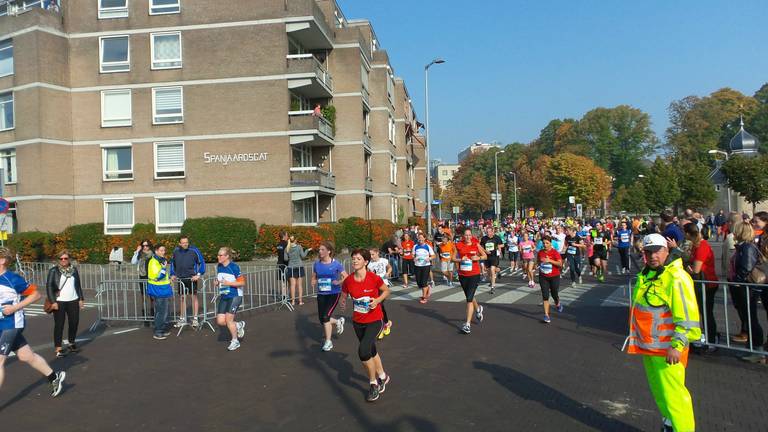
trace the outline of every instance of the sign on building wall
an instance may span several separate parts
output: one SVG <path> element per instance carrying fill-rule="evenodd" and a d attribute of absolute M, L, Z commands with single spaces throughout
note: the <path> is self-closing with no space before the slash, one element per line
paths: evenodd
<path fill-rule="evenodd" d="M 267 161 L 268 157 L 268 152 L 244 153 L 236 153 L 214 154 L 205 151 L 203 154 L 204 163 L 208 164 L 217 163 L 225 166 L 231 163 L 239 163 L 256 162 Z"/>

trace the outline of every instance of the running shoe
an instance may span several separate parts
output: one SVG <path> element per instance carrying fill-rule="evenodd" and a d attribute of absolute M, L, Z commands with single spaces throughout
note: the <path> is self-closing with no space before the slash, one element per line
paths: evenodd
<path fill-rule="evenodd" d="M 581 274 L 578 278 L 578 282 L 580 285 L 583 284 L 583 280 Z"/>
<path fill-rule="evenodd" d="M 326 340 L 323 344 L 322 349 L 322 351 L 330 351 L 332 348 L 333 350 L 333 345 L 331 341 L 330 340 Z"/>
<path fill-rule="evenodd" d="M 383 333 L 385 336 L 389 336 L 389 335 L 391 331 L 392 324 L 393 324 L 391 320 L 385 324 L 385 325 Z"/>
<path fill-rule="evenodd" d="M 602 275 L 600 275 L 598 279 L 601 282 L 605 282 L 605 277 Z"/>
<path fill-rule="evenodd" d="M 470 324 L 466 323 L 461 327 L 461 331 L 466 334 L 470 334 L 471 332 Z"/>
<path fill-rule="evenodd" d="M 80 348 L 75 343 L 72 343 L 68 344 L 68 351 L 73 353 L 77 353 L 80 352 Z"/>
<path fill-rule="evenodd" d="M 171 332 L 169 331 L 164 331 L 162 334 L 163 337 L 166 337 L 170 336 Z"/>
<path fill-rule="evenodd" d="M 386 385 L 390 382 L 390 375 L 386 374 L 384 379 L 379 378 L 377 379 L 379 384 L 379 393 L 381 394 L 385 392 Z"/>
<path fill-rule="evenodd" d="M 186 322 L 187 321 L 183 318 L 179 318 L 175 324 L 174 325 L 175 328 L 178 328 L 183 326 Z"/>
<path fill-rule="evenodd" d="M 563 305 L 561 304 L 559 305 L 557 305 L 556 308 L 558 313 L 562 313 L 564 309 Z"/>
<path fill-rule="evenodd" d="M 426 304 L 428 300 L 426 299 L 428 298 L 422 297 L 421 297 L 419 301 L 419 303 L 424 304 Z"/>
<path fill-rule="evenodd" d="M 373 402 L 377 400 L 379 398 L 380 394 L 379 385 L 377 384 L 370 384 L 370 389 L 367 396 L 366 397 L 366 401 L 369 402 Z"/>
<path fill-rule="evenodd" d="M 163 340 L 167 338 L 167 335 L 163 334 L 157 334 L 153 335 L 153 338 L 157 340 Z"/>
<path fill-rule="evenodd" d="M 236 339 L 232 339 L 227 349 L 230 351 L 238 350 L 237 349 L 241 347 L 239 346 L 241 345 L 239 341 Z"/>
<path fill-rule="evenodd" d="M 478 322 L 482 322 L 484 318 L 483 312 L 484 314 L 484 309 L 482 305 L 479 305 L 478 309 L 476 312 L 476 317 L 478 321 Z"/>
<path fill-rule="evenodd" d="M 246 322 L 244 321 L 240 321 L 238 322 L 237 323 L 237 333 L 238 339 L 242 339 L 244 337 L 245 333 Z"/>
<path fill-rule="evenodd" d="M 382 340 L 385 336 L 383 329 L 382 332 L 381 330 L 377 336 L 377 339 L 380 340 Z"/>
<path fill-rule="evenodd" d="M 199 327 L 199 321 L 197 317 L 193 317 L 192 320 L 192 327 L 196 328 Z"/>
<path fill-rule="evenodd" d="M 543 319 L 542 320 L 543 323 L 547 323 L 547 324 L 551 322 L 551 320 L 549 316 L 548 315 L 544 315 Z"/>
<path fill-rule="evenodd" d="M 345 318 L 343 317 L 341 317 L 337 319 L 336 327 L 337 333 L 337 335 L 339 335 L 343 334 L 344 330 Z"/>
<path fill-rule="evenodd" d="M 63 349 L 61 350 L 56 351 L 56 353 L 55 357 L 58 358 L 62 358 L 66 356 L 67 354 Z"/>
<path fill-rule="evenodd" d="M 495 291 L 495 286 L 491 286 L 490 289 L 490 294 L 493 295 Z"/>
<path fill-rule="evenodd" d="M 63 371 L 59 371 L 55 373 L 55 377 L 51 384 L 51 396 L 54 397 L 58 396 L 61 392 L 63 388 L 63 383 L 67 374 Z"/>
<path fill-rule="evenodd" d="M 531 288 L 533 288 L 535 285 L 534 281 L 532 280 L 528 282 L 528 286 Z"/>

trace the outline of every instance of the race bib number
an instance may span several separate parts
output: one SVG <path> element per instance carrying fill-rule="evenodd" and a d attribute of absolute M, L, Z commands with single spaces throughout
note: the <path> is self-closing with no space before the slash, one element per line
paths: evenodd
<path fill-rule="evenodd" d="M 530 246 L 528 245 L 527 245 L 523 247 L 523 252 L 526 253 L 530 253 L 532 250 Z"/>
<path fill-rule="evenodd" d="M 598 237 L 594 239 L 594 244 L 597 245 L 602 245 L 603 243 L 603 239 L 602 237 Z"/>
<path fill-rule="evenodd" d="M 518 248 L 517 244 L 514 244 L 510 245 L 510 251 L 513 252 L 518 252 L 519 248 Z"/>
<path fill-rule="evenodd" d="M 221 287 L 219 290 L 219 295 L 222 296 L 228 296 L 231 292 L 231 291 L 230 287 L 226 286 L 228 287 Z"/>
<path fill-rule="evenodd" d="M 450 259 L 451 255 L 450 253 L 446 252 L 442 253 L 441 252 L 441 257 L 444 259 Z"/>
<path fill-rule="evenodd" d="M 353 299 L 353 308 L 354 312 L 359 313 L 365 314 L 369 312 L 370 308 L 371 298 L 367 296 Z"/>
<path fill-rule="evenodd" d="M 492 253 L 495 252 L 495 243 L 491 242 L 488 242 L 487 244 L 486 242 L 485 249 L 488 251 Z"/>
<path fill-rule="evenodd" d="M 404 250 L 403 253 L 404 257 L 410 257 L 412 253 L 412 251 L 410 250 Z"/>
<path fill-rule="evenodd" d="M 630 238 L 629 234 L 625 233 L 623 233 L 622 235 L 621 233 L 620 239 L 622 243 L 629 243 L 630 239 Z"/>
<path fill-rule="evenodd" d="M 552 273 L 553 269 L 553 265 L 550 263 L 541 263 L 540 266 L 540 270 L 542 274 L 548 274 Z"/>
<path fill-rule="evenodd" d="M 333 287 L 332 286 L 332 279 L 330 278 L 319 278 L 318 281 L 318 290 L 321 292 L 328 292 L 332 291 Z"/>
<path fill-rule="evenodd" d="M 567 249 L 567 254 L 574 255 L 576 254 L 576 247 L 574 246 L 569 246 Z"/>
<path fill-rule="evenodd" d="M 471 260 L 462 260 L 459 267 L 460 271 L 462 271 L 467 272 L 472 271 L 473 266 Z"/>

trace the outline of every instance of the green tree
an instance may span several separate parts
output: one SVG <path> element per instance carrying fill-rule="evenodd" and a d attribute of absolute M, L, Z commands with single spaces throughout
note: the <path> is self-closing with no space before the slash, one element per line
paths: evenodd
<path fill-rule="evenodd" d="M 743 197 L 748 202 L 752 204 L 752 213 L 754 213 L 756 204 L 768 199 L 768 155 L 762 155 L 755 157 L 745 157 L 737 155 L 731 157 L 721 168 L 728 181 L 729 187 Z"/>
<path fill-rule="evenodd" d="M 492 207 L 491 200 L 491 188 L 481 174 L 475 174 L 472 177 L 468 186 L 463 190 L 459 200 L 464 211 L 474 216 L 480 215 L 486 210 Z"/>
<path fill-rule="evenodd" d="M 715 200 L 717 196 L 716 192 L 709 178 L 710 168 L 703 163 L 695 160 L 679 160 L 674 162 L 674 166 L 677 172 L 678 186 L 680 190 L 680 199 L 677 204 L 682 208 L 708 208 Z"/>
<path fill-rule="evenodd" d="M 660 157 L 657 157 L 650 169 L 648 174 L 642 180 L 642 185 L 645 191 L 646 201 L 649 209 L 656 212 L 659 212 L 674 205 L 680 201 L 681 193 L 678 182 L 676 170 L 670 162 Z"/>
<path fill-rule="evenodd" d="M 642 182 L 636 182 L 627 187 L 622 185 L 618 188 L 612 201 L 611 206 L 614 211 L 626 211 L 637 214 L 647 211 L 649 209 L 645 193 L 645 189 Z"/>
<path fill-rule="evenodd" d="M 596 164 L 610 173 L 614 177 L 616 186 L 629 185 L 636 181 L 637 174 L 643 171 L 643 160 L 654 152 L 658 144 L 658 140 L 651 126 L 650 116 L 645 112 L 627 105 L 622 105 L 612 108 L 596 108 L 585 114 L 578 124 L 579 134 L 589 149 L 588 156 L 594 160 Z"/>
<path fill-rule="evenodd" d="M 757 110 L 745 120 L 747 130 L 755 136 L 759 141 L 759 149 L 760 153 L 764 154 L 768 153 L 768 83 L 766 83 L 755 93 L 754 98 L 759 104 Z"/>

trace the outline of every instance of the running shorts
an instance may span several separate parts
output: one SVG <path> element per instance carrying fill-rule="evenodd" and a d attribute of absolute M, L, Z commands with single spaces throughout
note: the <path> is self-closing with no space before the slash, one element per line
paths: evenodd
<path fill-rule="evenodd" d="M 419 288 L 423 288 L 427 287 L 430 281 L 431 266 L 415 266 L 415 276 L 417 285 Z"/>
<path fill-rule="evenodd" d="M 499 257 L 494 255 L 495 256 L 488 256 L 488 257 L 485 261 L 486 268 L 487 267 L 491 267 L 491 266 L 495 267 L 499 267 Z"/>
<path fill-rule="evenodd" d="M 454 263 L 451 261 L 442 261 L 441 260 L 440 265 L 441 272 L 452 272 L 454 268 Z"/>
<path fill-rule="evenodd" d="M 510 252 L 512 251 L 508 252 L 508 259 L 515 262 L 519 260 L 519 252 Z"/>
<path fill-rule="evenodd" d="M 22 333 L 24 329 L 15 328 L 13 329 L 8 329 L 0 331 L 0 355 L 7 357 L 12 352 L 16 352 L 21 348 L 28 344 Z"/>
<path fill-rule="evenodd" d="M 329 322 L 332 315 L 338 303 L 341 296 L 340 292 L 335 294 L 321 294 L 317 295 L 318 316 L 320 323 L 325 323 Z"/>
<path fill-rule="evenodd" d="M 305 271 L 304 267 L 287 267 L 286 270 L 286 277 L 289 278 L 301 278 L 305 277 Z"/>
<path fill-rule="evenodd" d="M 225 298 L 220 298 L 217 307 L 217 314 L 235 314 L 242 304 L 243 296 L 235 296 L 237 297 Z"/>
<path fill-rule="evenodd" d="M 189 295 L 187 294 L 196 295 L 198 292 L 198 281 L 192 281 L 191 278 L 179 278 L 179 283 L 177 287 L 177 291 L 178 295 Z"/>
<path fill-rule="evenodd" d="M 459 281 L 466 298 L 466 302 L 468 303 L 473 301 L 478 286 L 480 275 L 467 276 L 463 276 L 459 275 Z"/>
<path fill-rule="evenodd" d="M 559 276 L 557 277 L 548 277 L 540 276 L 539 280 L 541 291 L 543 301 L 549 301 L 550 296 L 554 299 L 556 303 L 559 303 L 559 296 L 558 292 L 559 290 L 560 280 Z"/>
<path fill-rule="evenodd" d="M 375 342 L 378 335 L 383 329 L 383 321 L 375 321 L 370 323 L 363 323 L 353 322 L 354 331 L 360 343 L 358 353 L 360 360 L 364 362 L 369 360 L 377 355 L 377 352 Z"/>
<path fill-rule="evenodd" d="M 415 272 L 415 268 L 414 261 L 412 260 L 405 260 L 405 258 L 402 262 L 402 268 L 401 273 L 404 274 L 413 275 Z"/>

